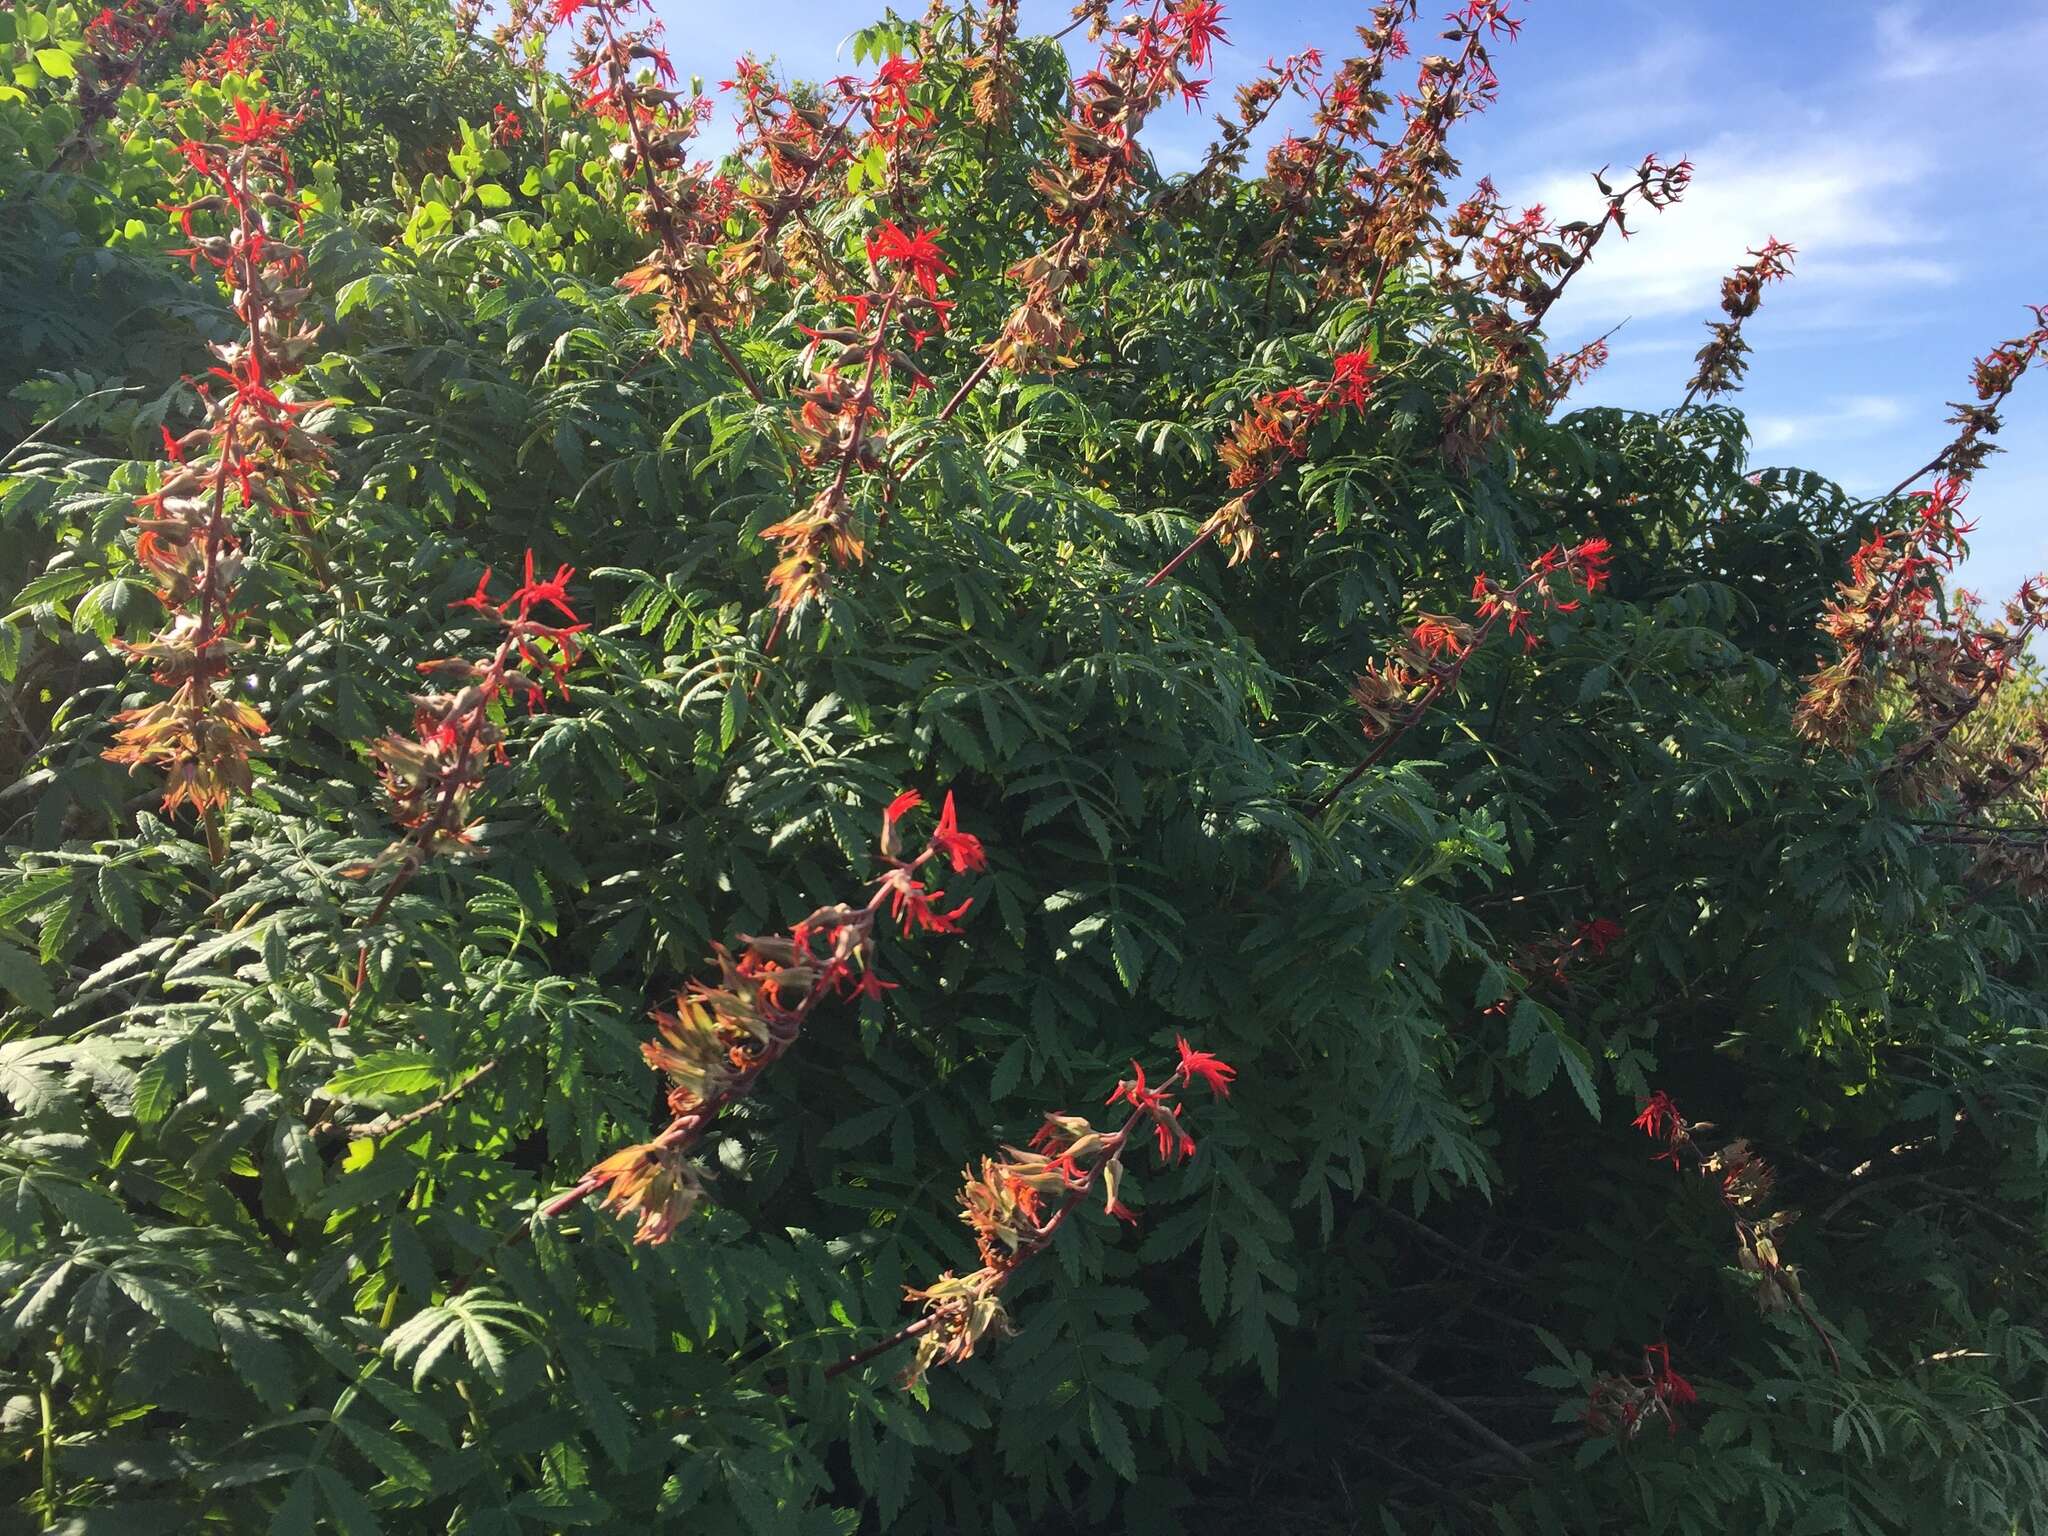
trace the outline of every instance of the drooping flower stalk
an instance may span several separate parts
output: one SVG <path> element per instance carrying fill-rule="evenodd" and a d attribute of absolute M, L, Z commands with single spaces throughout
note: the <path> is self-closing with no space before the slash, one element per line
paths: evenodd
<path fill-rule="evenodd" d="M 951 793 L 921 852 L 901 858 L 900 821 L 923 802 L 916 791 L 901 793 L 883 813 L 879 855 L 885 867 L 866 903 L 821 906 L 781 936 L 739 936 L 740 954 L 716 947 L 717 980 L 687 984 L 670 1010 L 654 1010 L 658 1036 L 643 1047 L 644 1058 L 667 1079 L 670 1123 L 649 1142 L 625 1147 L 594 1166 L 577 1184 L 541 1205 L 537 1218 L 553 1219 L 602 1190 L 604 1208 L 634 1218 L 636 1243 L 664 1243 L 702 1197 L 704 1184 L 689 1156 L 725 1107 L 750 1094 L 760 1077 L 797 1043 L 812 1012 L 829 998 L 879 998 L 892 987 L 874 969 L 878 922 L 885 908 L 903 933 L 954 934 L 973 898 L 946 910 L 938 904 L 944 895 L 920 877 L 925 867 L 943 860 L 957 874 L 984 870 L 987 859 L 979 838 L 960 830 Z"/>
<path fill-rule="evenodd" d="M 1625 1442 L 1633 1439 L 1650 1422 L 1661 1419 L 1666 1424 L 1667 1436 L 1675 1436 L 1680 1423 L 1676 1410 L 1697 1401 L 1697 1391 L 1691 1383 L 1671 1366 L 1669 1345 L 1661 1341 L 1643 1347 L 1644 1370 L 1639 1376 L 1604 1373 L 1593 1380 L 1582 1421 L 1589 1433 L 1616 1437 Z"/>
<path fill-rule="evenodd" d="M 780 544 L 780 558 L 768 577 L 776 611 L 776 635 L 791 612 L 829 593 L 833 572 L 863 560 L 866 549 L 857 527 L 849 482 L 854 469 L 881 474 L 888 466 L 888 436 L 877 400 L 878 384 L 900 371 L 910 374 L 913 392 L 927 381 L 892 334 L 892 325 L 907 332 L 914 346 L 943 324 L 951 303 L 939 297 L 939 282 L 954 273 L 931 230 L 905 230 L 885 220 L 866 242 L 869 276 L 858 291 L 840 297 L 852 311 L 852 325 L 804 330 L 811 344 L 804 351 L 813 381 L 801 392 L 793 423 L 800 461 L 809 469 L 831 469 L 831 478 L 802 512 L 762 530 L 762 536 Z M 848 368 L 858 369 L 855 382 L 846 378 Z"/>
<path fill-rule="evenodd" d="M 1841 1368 L 1836 1346 L 1805 1300 L 1797 1270 L 1782 1260 L 1775 1237 L 1794 1220 L 1792 1212 L 1764 1210 L 1775 1182 L 1775 1171 L 1741 1138 L 1710 1153 L 1698 1146 L 1692 1132 L 1710 1127 L 1688 1121 L 1665 1091 L 1654 1091 L 1632 1124 L 1661 1148 L 1656 1157 L 1678 1171 L 1689 1159 L 1695 1172 L 1713 1188 L 1733 1224 L 1739 1268 L 1757 1278 L 1756 1301 L 1764 1313 L 1795 1309 L 1824 1347 L 1837 1374 Z"/>
<path fill-rule="evenodd" d="M 594 114 L 621 122 L 628 132 L 621 169 L 641 184 L 634 217 L 658 242 L 655 252 L 618 280 L 626 290 L 655 296 L 657 326 L 664 343 L 687 353 L 698 334 L 706 337 L 748 394 L 758 402 L 766 398 L 761 386 L 721 333 L 744 317 L 746 306 L 736 299 L 715 255 L 732 202 L 732 189 L 703 164 L 688 164 L 687 150 L 711 104 L 700 98 L 685 105 L 672 87 L 676 73 L 659 41 L 659 21 L 628 29 L 621 22 L 637 0 L 558 0 L 554 14 L 559 21 L 587 11 L 574 81 L 585 89 L 583 105 Z M 654 79 L 641 79 L 640 64 L 645 63 Z"/>
<path fill-rule="evenodd" d="M 1147 580 L 1146 588 L 1156 587 L 1213 538 L 1229 549 L 1228 564 L 1235 566 L 1250 556 L 1257 536 L 1250 508 L 1258 491 L 1279 477 L 1290 464 L 1306 457 L 1312 426 L 1341 409 L 1363 410 L 1369 403 L 1377 374 L 1371 351 L 1361 349 L 1339 354 L 1332 360 L 1332 377 L 1262 395 L 1234 424 L 1217 454 L 1228 473 L 1228 486 L 1239 493 L 1204 520 L 1195 537 Z"/>
<path fill-rule="evenodd" d="M 575 572 L 563 565 L 550 577 L 536 577 L 529 549 L 522 581 L 502 603 L 491 600 L 492 571 L 486 567 L 473 594 L 454 603 L 501 633 L 488 662 L 453 656 L 418 663 L 417 669 L 432 686 L 414 697 L 414 734 L 408 737 L 389 732 L 367 748 L 379 766 L 392 815 L 403 833 L 372 860 L 347 871 L 356 877 L 389 871 L 384 891 L 361 926 L 375 928 L 412 880 L 435 858 L 481 851 L 470 808 L 493 763 L 505 762 L 503 734 L 494 718 L 509 695 L 541 709 L 549 682 L 566 697 L 566 674 L 581 659 L 577 636 L 587 629 L 569 605 L 567 584 Z M 359 993 L 367 976 L 368 945 L 359 945 L 352 992 Z"/>
<path fill-rule="evenodd" d="M 1197 1150 L 1180 1119 L 1181 1092 L 1198 1080 L 1217 1096 L 1227 1096 L 1236 1069 L 1180 1039 L 1178 1064 L 1158 1086 L 1149 1085 L 1143 1068 L 1133 1061 L 1131 1077 L 1120 1081 L 1106 1102 L 1129 1104 L 1130 1113 L 1115 1131 L 1099 1131 L 1083 1116 L 1049 1113 L 1026 1149 L 1004 1147 L 1000 1158 L 983 1157 L 979 1171 L 968 1169 L 960 1200 L 964 1221 L 975 1234 L 982 1265 L 966 1275 L 943 1274 L 929 1286 L 908 1288 L 906 1298 L 923 1306 L 921 1318 L 831 1366 L 825 1373 L 828 1380 L 910 1342 L 917 1347 L 900 1380 L 906 1388 L 920 1383 L 932 1368 L 971 1359 L 981 1341 L 1010 1332 L 1001 1294 L 1020 1269 L 1051 1246 L 1060 1227 L 1081 1204 L 1100 1196 L 1106 1213 L 1129 1223 L 1137 1218 L 1121 1199 L 1126 1177 L 1124 1160 L 1134 1138 L 1148 1131 L 1162 1164 L 1183 1161 Z"/>
<path fill-rule="evenodd" d="M 1262 307 L 1270 326 L 1274 293 L 1281 266 L 1292 254 L 1299 230 L 1322 207 L 1333 191 L 1349 197 L 1363 154 L 1379 145 L 1374 132 L 1379 116 L 1393 103 L 1383 86 L 1387 65 L 1408 55 L 1406 29 L 1416 18 L 1419 0 L 1382 0 L 1359 32 L 1362 51 L 1342 62 L 1329 86 L 1319 92 L 1314 135 L 1305 140 L 1290 133 L 1269 151 L 1263 192 L 1280 217 L 1260 247 L 1259 259 L 1265 270 Z M 1227 132 L 1220 149 L 1237 141 Z"/>
<path fill-rule="evenodd" d="M 1344 791 L 1378 763 L 1458 682 L 1467 663 L 1500 628 L 1520 639 L 1526 652 L 1542 643 L 1535 627 L 1537 618 L 1578 609 L 1584 596 L 1597 592 L 1608 582 L 1609 541 L 1593 537 L 1573 546 L 1557 546 L 1541 555 L 1517 582 L 1504 588 L 1483 572 L 1473 581 L 1471 618 L 1425 614 L 1416 624 L 1407 643 L 1375 669 L 1356 678 L 1351 696 L 1361 710 L 1363 732 L 1377 743 L 1373 750 L 1314 803 L 1317 814 L 1328 809 Z"/>
<path fill-rule="evenodd" d="M 58 169 L 75 171 L 89 161 L 99 146 L 94 130 L 115 116 L 121 96 L 140 81 L 157 52 L 180 27 L 193 23 L 204 26 L 206 17 L 218 7 L 218 0 L 120 0 L 102 7 L 86 21 L 83 31 L 84 50 L 75 64 L 75 97 L 77 121 L 55 156 Z"/>
<path fill-rule="evenodd" d="M 1444 190 L 1460 168 L 1446 146 L 1454 124 L 1491 106 L 1499 86 L 1491 61 L 1491 43 L 1503 36 L 1513 41 L 1522 23 L 1509 14 L 1511 0 L 1469 0 L 1446 18 L 1446 37 L 1459 43 L 1456 55 L 1431 54 L 1421 59 L 1414 95 L 1402 99 L 1407 113 L 1401 136 L 1383 147 L 1378 161 L 1339 184 L 1338 230 L 1324 239 L 1323 297 L 1363 293 L 1375 304 L 1389 281 L 1420 250 L 1447 199 Z M 1401 53 L 1382 46 L 1376 50 L 1380 66 Z"/>
<path fill-rule="evenodd" d="M 1951 402 L 1955 413 L 1948 419 L 1959 431 L 1929 462 L 1909 474 L 1872 504 L 1888 504 L 1927 476 L 1938 475 L 1965 486 L 1998 448 L 1987 440 L 1997 434 L 2003 422 L 1997 412 L 2027 372 L 2048 352 L 2048 305 L 2029 305 L 2035 324 L 2029 332 L 2001 344 L 1974 362 L 1971 379 L 1975 402 Z"/>
<path fill-rule="evenodd" d="M 1471 328 L 1486 353 L 1470 377 L 1450 396 L 1441 414 L 1444 449 L 1454 462 L 1470 462 L 1492 441 L 1504 425 L 1506 408 L 1526 389 L 1524 374 L 1543 322 L 1576 275 L 1584 270 L 1610 227 L 1628 239 L 1627 215 L 1635 202 L 1658 212 L 1680 201 L 1690 184 L 1693 169 L 1687 159 L 1668 165 L 1653 154 L 1640 163 L 1627 183 L 1615 187 L 1602 171 L 1593 178 L 1607 205 L 1597 221 L 1571 221 L 1552 228 L 1539 205 L 1511 221 L 1498 216 L 1473 255 L 1477 286 L 1496 303 Z M 1509 306 L 1518 304 L 1524 312 L 1518 318 Z"/>
<path fill-rule="evenodd" d="M 1065 165 L 1042 165 L 1031 179 L 1045 201 L 1047 222 L 1058 232 L 1052 243 L 1008 270 L 1025 292 L 982 359 L 941 414 L 946 417 L 994 367 L 1013 373 L 1052 371 L 1075 365 L 1081 330 L 1068 313 L 1068 297 L 1121 234 L 1133 216 L 1131 196 L 1142 160 L 1136 136 L 1151 113 L 1173 92 L 1198 98 L 1202 85 L 1186 72 L 1208 66 L 1215 43 L 1224 39 L 1218 0 L 1154 0 L 1149 9 L 1111 23 L 1095 16 L 1095 32 L 1106 37 L 1096 66 L 1073 82 L 1073 105 L 1061 131 Z"/>

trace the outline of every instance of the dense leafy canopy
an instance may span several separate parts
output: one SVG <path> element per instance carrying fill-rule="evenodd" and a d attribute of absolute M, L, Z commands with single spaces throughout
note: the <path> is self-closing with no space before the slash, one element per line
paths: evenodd
<path fill-rule="evenodd" d="M 1896 772 L 1911 744 L 2030 741 L 2037 712 L 2023 675 L 1945 724 L 1915 670 L 1847 740 L 1818 746 L 1794 715 L 1841 636 L 1819 625 L 1916 501 L 1857 502 L 1820 474 L 1753 464 L 1741 415 L 1714 402 L 1662 414 L 1557 407 L 1535 323 L 1592 241 L 1558 231 L 1501 288 L 1420 236 L 1355 284 L 1331 262 L 1361 217 L 1343 176 L 1163 178 L 1137 154 L 1094 259 L 1009 275 L 1056 236 L 1042 165 L 1080 166 L 1060 45 L 1001 33 L 1012 6 L 862 33 L 861 68 L 917 60 L 894 130 L 870 131 L 783 242 L 793 267 L 680 340 L 662 294 L 618 284 L 649 256 L 642 123 L 416 1 L 290 0 L 267 47 L 220 61 L 252 18 L 139 6 L 129 49 L 76 0 L 16 0 L 0 13 L 1 594 L 0 989 L 0 1487 L 59 1531 L 734 1531 L 1319 1530 L 2024 1532 L 2048 1523 L 2042 1212 L 2048 1203 L 2048 933 L 2025 879 L 2015 798 Z M 328 439 L 295 516 L 244 504 L 232 667 L 210 682 L 261 715 L 248 788 L 195 815 L 107 756 L 127 711 L 163 697 L 132 648 L 174 621 L 132 524 L 248 327 L 176 213 L 234 104 L 281 103 L 305 214 L 300 296 L 267 301 L 319 330 L 290 368 L 291 419 Z M 775 934 L 880 875 L 880 814 L 904 787 L 955 800 L 989 867 L 947 875 L 959 933 L 877 933 L 867 961 L 894 990 L 821 1002 L 797 1043 L 696 1149 L 704 1200 L 661 1245 L 588 1202 L 533 1222 L 535 1208 L 670 1118 L 640 1052 L 647 1015 L 740 935 Z M 1188 1094 L 1189 1159 L 1132 1155 L 1129 1227 L 1089 1206 L 1007 1288 L 1012 1334 L 900 1391 L 908 1351 L 830 1371 L 916 1317 L 903 1293 L 975 1262 L 953 1205 L 958 1172 L 1171 1055 L 1181 1036 L 1235 1066 L 1228 1097 Z M 577 659 L 532 707 L 512 683 L 474 709 L 504 751 L 463 756 L 476 848 L 393 842 L 389 745 L 412 729 L 421 662 L 491 655 L 494 616 L 456 603 L 533 568 L 570 565 Z M 868 281 L 933 334 L 872 376 L 881 455 L 791 430 L 832 327 L 872 327 L 813 273 Z M 774 530 L 835 478 L 865 550 L 810 601 L 773 605 Z M 1075 363 L 977 368 L 1020 300 L 1059 299 Z M 1484 606 L 1587 542 L 1554 594 L 1482 633 Z M 1426 704 L 1361 737 L 1359 709 L 1419 683 Z M 712 220 L 738 248 L 760 216 L 743 197 Z M 946 267 L 867 241 L 937 234 Z M 1431 615 L 1456 661 L 1414 651 Z"/>

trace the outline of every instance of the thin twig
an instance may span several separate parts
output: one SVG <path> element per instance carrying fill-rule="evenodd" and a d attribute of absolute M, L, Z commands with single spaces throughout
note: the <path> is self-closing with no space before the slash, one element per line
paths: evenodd
<path fill-rule="evenodd" d="M 1534 1470 L 1536 1464 L 1526 1453 L 1444 1397 L 1373 1357 L 1368 1356 L 1363 1360 L 1367 1367 L 1383 1378 L 1426 1401 L 1488 1446 L 1524 1470 Z"/>
<path fill-rule="evenodd" d="M 453 1103 L 478 1082 L 496 1071 L 502 1058 L 492 1057 L 462 1079 L 440 1096 L 401 1115 L 381 1117 L 377 1120 L 347 1128 L 346 1136 L 350 1141 L 390 1135 L 403 1130 Z"/>

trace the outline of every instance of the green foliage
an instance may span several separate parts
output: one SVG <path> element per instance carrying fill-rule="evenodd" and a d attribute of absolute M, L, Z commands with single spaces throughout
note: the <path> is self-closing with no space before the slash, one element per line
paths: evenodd
<path fill-rule="evenodd" d="M 1237 1529 L 1680 1533 L 2030 1531 L 2048 1517 L 2041 1223 L 2048 1198 L 2048 1019 L 2042 918 L 1878 791 L 1877 754 L 1817 756 L 1789 727 L 1821 607 L 1876 512 L 1809 471 L 1755 467 L 1736 412 L 1517 414 L 1476 466 L 1440 453 L 1442 403 L 1469 374 L 1469 317 L 1429 282 L 1398 279 L 1371 312 L 1255 260 L 1272 212 L 1250 189 L 1143 224 L 1085 293 L 1085 367 L 985 385 L 951 421 L 902 405 L 906 474 L 833 602 L 768 643 L 760 530 L 791 510 L 785 402 L 755 403 L 711 348 L 668 352 L 615 278 L 637 252 L 605 128 L 509 73 L 427 8 L 290 7 L 275 81 L 324 93 L 300 154 L 318 197 L 311 275 L 332 316 L 303 392 L 335 445 L 333 495 L 313 522 L 327 582 L 286 527 L 248 528 L 246 691 L 268 722 L 255 791 L 227 811 L 225 858 L 99 755 L 143 683 L 117 647 L 158 620 L 126 522 L 229 314 L 167 251 L 175 126 L 155 89 L 130 90 L 89 164 L 60 168 L 74 4 L 1 11 L 0 350 L 20 370 L 0 407 L 0 697 L 9 721 L 0 807 L 0 1487 L 56 1530 L 932 1532 Z M 594 1209 L 511 1238 L 535 1205 L 661 1117 L 639 1022 L 731 934 L 772 932 L 871 877 L 874 815 L 904 785 L 953 792 L 992 856 L 962 937 L 886 946 L 887 1001 L 832 1005 L 716 1136 L 710 1204 L 665 1246 L 635 1248 Z M 825 1368 L 904 1322 L 903 1289 L 973 1263 L 950 1201 L 958 1169 L 1166 1051 L 1180 1034 L 1238 1066 L 1237 1092 L 1201 1113 L 1199 1154 L 1143 1181 L 1139 1231 L 1076 1220 L 1009 1296 L 1019 1335 L 904 1396 L 878 1365 L 828 1380 Z M 483 802 L 489 855 L 434 863 L 388 907 L 354 869 L 390 839 L 363 741 L 406 724 L 417 661 L 446 652 L 450 602 L 526 552 L 575 565 L 589 658 L 545 712 L 507 715 L 508 753 Z M 922 211 L 960 272 L 954 329 L 919 356 L 948 395 L 1015 297 L 1001 274 L 1038 240 L 1031 169 L 1063 111 L 1059 50 L 1020 42 L 1021 117 L 996 135 L 968 123 L 958 57 L 927 60 L 943 133 Z M 1365 752 L 1346 690 L 1420 612 L 1458 612 L 1477 572 L 1511 575 L 1552 544 L 1609 539 L 1612 590 L 1468 666 L 1456 693 L 1326 812 L 1316 802 Z M 1627 1120 L 1654 1085 L 1767 1155 L 1803 1219 L 1782 1240 L 1842 1357 L 1839 1376 L 1798 1316 L 1758 1314 L 1712 1192 L 1654 1162 Z M 1309 461 L 1261 500 L 1259 552 L 1233 569 L 1206 553 L 1145 589 L 1222 497 L 1212 446 L 1249 402 L 1374 338 L 1386 380 L 1368 408 L 1319 425 Z M 1661 1338 L 1701 1392 L 1682 1429 L 1619 1445 L 1577 1423 L 1594 1382 Z M 759 378 L 788 379 L 804 340 L 772 305 L 733 344 Z M 1522 958 L 1599 917 L 1625 936 L 1554 983 Z M 532 111 L 525 140 L 492 144 L 490 105 Z"/>

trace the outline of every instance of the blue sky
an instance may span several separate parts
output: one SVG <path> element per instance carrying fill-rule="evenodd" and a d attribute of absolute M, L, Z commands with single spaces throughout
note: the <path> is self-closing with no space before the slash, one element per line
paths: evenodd
<path fill-rule="evenodd" d="M 1798 270 L 1745 326 L 1755 350 L 1741 403 L 1751 416 L 1758 463 L 1802 463 L 1867 493 L 1889 487 L 1947 441 L 1946 401 L 1962 398 L 1971 358 L 2026 328 L 2026 302 L 2048 302 L 2048 100 L 2037 79 L 2048 34 L 2048 0 L 1952 0 L 1870 5 L 1831 0 L 1550 0 L 1525 6 L 1522 40 L 1499 51 L 1500 103 L 1453 142 L 1470 175 L 1489 174 L 1511 204 L 1543 203 L 1559 218 L 1591 212 L 1599 202 L 1586 171 L 1631 165 L 1646 152 L 1692 158 L 1697 176 L 1685 204 L 1646 220 L 1626 246 L 1609 240 L 1549 318 L 1554 351 L 1564 351 L 1622 321 L 1609 366 L 1579 390 L 1578 401 L 1656 408 L 1679 398 L 1724 272 L 1769 235 L 1799 246 Z M 742 50 L 775 56 L 788 73 L 816 78 L 853 69 L 842 40 L 880 13 L 879 0 L 751 0 L 745 6 L 658 0 L 677 67 L 719 79 Z M 1970 505 L 1979 525 L 1965 582 L 1993 599 L 2048 563 L 2048 369 L 2024 382 L 2006 414 L 2005 449 L 1980 477 Z M 1346 54 L 1366 4 L 1225 2 L 1233 46 L 1220 56 L 1212 103 L 1272 57 L 1319 45 L 1332 61 Z M 1165 112 L 1147 126 L 1147 143 L 1167 171 L 1194 165 L 1213 137 L 1207 114 Z M 1056 31 L 1068 17 L 1058 0 L 1024 0 L 1026 31 Z"/>

